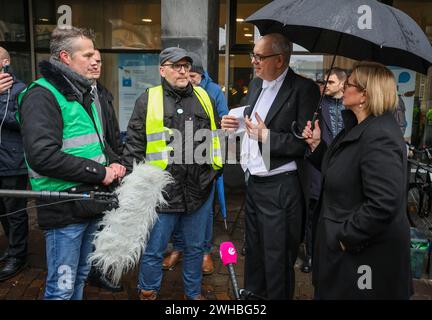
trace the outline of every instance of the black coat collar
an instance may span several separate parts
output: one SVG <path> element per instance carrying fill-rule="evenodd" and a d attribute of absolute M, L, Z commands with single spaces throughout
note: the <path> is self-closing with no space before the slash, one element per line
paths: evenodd
<path fill-rule="evenodd" d="M 177 89 L 172 86 L 163 78 L 162 79 L 162 86 L 166 95 L 168 95 L 174 97 L 176 101 L 178 101 L 185 97 L 187 97 L 192 96 L 193 92 L 193 87 L 190 82 L 189 84 L 188 82 L 188 86 L 182 89 Z"/>
<path fill-rule="evenodd" d="M 363 132 L 365 131 L 375 117 L 376 116 L 370 115 L 359 124 L 357 123 L 357 119 L 354 113 L 350 110 L 343 110 L 342 115 L 344 123 L 344 128 L 345 133 L 344 135 L 343 142 L 346 142 L 358 140 Z"/>
<path fill-rule="evenodd" d="M 330 146 L 328 151 L 327 162 L 331 159 L 334 154 L 336 154 L 341 147 L 346 144 L 359 140 L 363 133 L 368 127 L 376 117 L 372 115 L 370 115 L 358 125 L 357 119 L 354 113 L 350 110 L 343 110 L 342 115 L 344 122 L 344 128 L 338 135 Z"/>
<path fill-rule="evenodd" d="M 39 68 L 41 73 L 43 77 L 55 87 L 67 100 L 71 101 L 75 100 L 82 104 L 86 104 L 91 103 L 91 97 L 90 92 L 91 88 L 89 88 L 89 91 L 82 97 L 79 96 L 76 91 L 71 85 L 65 78 L 61 70 L 48 61 L 44 60 L 39 63 Z"/>

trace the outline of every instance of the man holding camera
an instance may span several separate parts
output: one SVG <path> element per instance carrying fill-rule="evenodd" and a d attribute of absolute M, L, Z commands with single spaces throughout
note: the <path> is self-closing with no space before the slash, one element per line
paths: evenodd
<path fill-rule="evenodd" d="M 25 84 L 17 79 L 11 72 L 9 68 L 11 61 L 10 55 L 6 49 L 0 47 L 0 141 L 0 189 L 15 189 L 22 190 L 26 189 L 27 183 L 27 172 L 24 159 L 22 140 L 18 123 L 14 116 L 17 109 L 16 98 L 19 93 L 25 88 Z M 8 248 L 2 253 L 0 253 L 0 282 L 12 277 L 22 270 L 26 266 L 27 254 L 28 222 L 28 218 L 26 210 L 26 199 L 22 198 L 5 198 L 0 198 L 0 218 L 5 234 L 8 239 Z M 21 210 L 21 211 L 11 215 L 6 216 L 4 215 L 20 210 Z"/>

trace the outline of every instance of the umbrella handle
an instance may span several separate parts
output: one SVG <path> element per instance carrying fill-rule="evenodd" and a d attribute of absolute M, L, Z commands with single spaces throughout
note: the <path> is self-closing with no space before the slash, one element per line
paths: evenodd
<path fill-rule="evenodd" d="M 295 121 L 293 121 L 291 127 L 293 134 L 296 138 L 301 140 L 305 140 L 305 138 L 299 133 L 298 132 L 297 122 Z"/>
<path fill-rule="evenodd" d="M 297 123 L 296 121 L 293 121 L 291 127 L 293 134 L 295 137 L 301 140 L 305 140 L 306 139 L 302 136 L 302 132 L 300 133 L 299 133 L 300 131 L 298 130 Z M 318 112 L 315 112 L 311 121 L 311 128 L 313 131 L 315 121 L 318 117 Z"/>
<path fill-rule="evenodd" d="M 319 100 L 318 105 L 314 113 L 313 117 L 311 121 L 311 127 L 313 130 L 315 121 L 318 117 L 319 111 L 320 113 L 322 103 L 325 93 L 330 76 L 335 63 L 336 58 L 336 54 L 334 54 L 330 68 L 328 72 L 327 73 L 327 78 L 324 85 L 323 91 L 321 95 Z M 291 127 L 294 136 L 299 139 L 301 140 L 305 140 L 306 139 L 302 136 L 302 132 L 299 133 L 299 131 L 297 127 L 297 122 L 293 120 Z M 339 36 L 336 52 L 338 52 L 341 40 L 341 36 Z"/>

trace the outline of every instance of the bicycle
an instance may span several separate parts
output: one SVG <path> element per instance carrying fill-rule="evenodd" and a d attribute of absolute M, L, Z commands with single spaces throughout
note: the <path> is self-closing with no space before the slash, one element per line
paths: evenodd
<path fill-rule="evenodd" d="M 413 159 L 408 159 L 408 173 L 409 177 L 407 207 L 407 216 L 411 226 L 423 230 L 423 231 L 432 235 L 432 215 L 431 211 L 432 207 L 432 157 L 431 149 L 424 147 L 420 149 L 416 149 L 410 145 L 409 146 L 410 153 L 420 155 L 419 159 L 427 159 L 428 163 Z M 410 180 L 413 170 L 414 168 L 414 176 L 412 181 Z"/>

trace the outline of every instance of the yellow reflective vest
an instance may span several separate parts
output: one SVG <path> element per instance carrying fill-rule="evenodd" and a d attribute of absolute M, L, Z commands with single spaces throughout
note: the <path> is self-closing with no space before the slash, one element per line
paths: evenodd
<path fill-rule="evenodd" d="M 164 116 L 163 97 L 163 89 L 161 85 L 159 86 L 153 87 L 148 90 L 148 97 L 146 123 L 146 137 L 147 141 L 146 152 L 146 161 L 151 164 L 159 167 L 164 170 L 165 170 L 168 164 L 169 154 L 173 147 L 168 147 L 165 138 L 169 129 L 164 126 L 163 120 Z M 210 98 L 205 90 L 200 87 L 194 87 L 194 93 L 208 116 L 210 120 L 212 135 L 211 152 L 212 166 L 214 170 L 219 170 L 223 167 L 221 148 L 214 116 L 213 107 Z"/>

